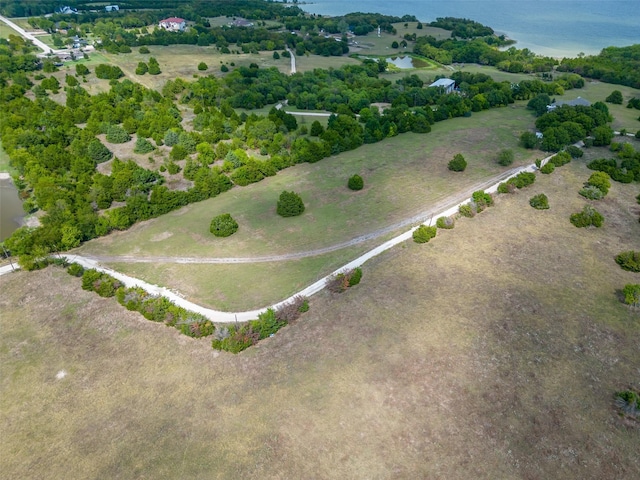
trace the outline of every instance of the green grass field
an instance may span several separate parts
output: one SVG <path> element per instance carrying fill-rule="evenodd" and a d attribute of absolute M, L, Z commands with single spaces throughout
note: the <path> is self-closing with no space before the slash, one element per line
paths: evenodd
<path fill-rule="evenodd" d="M 174 255 L 177 250 L 184 256 L 249 256 L 288 253 L 315 249 L 342 242 L 390 225 L 428 209 L 434 204 L 493 175 L 505 170 L 494 162 L 498 151 L 503 148 L 512 148 L 516 154 L 516 164 L 533 162 L 536 153 L 519 148 L 517 144 L 519 133 L 531 127 L 533 116 L 522 106 L 485 112 L 468 118 L 455 119 L 436 124 L 432 133 L 424 135 L 406 134 L 311 164 L 298 165 L 248 187 L 236 188 L 217 197 L 135 226 L 129 230 L 87 243 L 81 250 L 87 253 L 114 255 L 130 254 L 149 255 Z M 307 209 L 301 217 L 281 218 L 274 212 L 278 196 L 284 190 L 293 190 L 301 194 Z M 240 229 L 233 237 L 217 239 L 208 232 L 210 219 L 218 213 L 230 213 L 240 223 Z M 459 151 L 467 158 L 469 166 L 463 174 L 450 173 L 445 164 Z M 346 187 L 347 179 L 356 172 L 365 179 L 365 190 L 353 192 Z"/>
<path fill-rule="evenodd" d="M 637 282 L 637 274 L 621 270 L 612 259 L 620 251 L 640 248 L 639 206 L 635 202 L 637 186 L 614 183 L 606 199 L 594 204 L 606 217 L 603 229 L 576 229 L 567 217 L 587 202 L 576 193 L 591 172 L 576 160 L 516 194 L 498 197 L 497 205 L 473 219 L 463 219 L 424 246 L 409 242 L 376 258 L 365 267 L 362 283 L 341 295 L 322 293 L 312 298 L 310 311 L 273 337 L 236 356 L 212 351 L 208 339 L 193 340 L 80 288 L 80 281 L 55 268 L 0 277 L 0 329 L 0 421 L 3 474 L 8 478 L 107 478 L 272 479 L 313 477 L 326 479 L 375 478 L 559 478 L 576 479 L 637 478 L 640 474 L 639 423 L 618 416 L 612 393 L 638 385 L 640 315 L 621 304 L 617 293 L 625 283 Z M 529 197 L 544 192 L 549 196 L 551 210 L 537 211 L 528 206 Z"/>
<path fill-rule="evenodd" d="M 183 264 L 156 262 L 150 263 L 104 263 L 115 270 L 152 283 L 164 286 L 178 292 L 189 300 L 201 305 L 223 311 L 242 311 L 260 308 L 276 303 L 296 293 L 386 240 L 391 236 L 387 235 L 376 241 L 370 241 L 351 248 L 345 248 L 333 253 L 289 261 L 245 264 Z"/>
<path fill-rule="evenodd" d="M 3 23 L 0 23 L 0 38 L 7 39 L 8 39 L 10 35 L 14 35 L 18 34 L 14 30 Z"/>
<path fill-rule="evenodd" d="M 431 209 L 456 193 L 473 189 L 473 185 L 506 169 L 495 164 L 496 153 L 503 148 L 513 148 L 517 164 L 531 163 L 540 152 L 525 151 L 517 146 L 519 132 L 529 128 L 534 117 L 521 105 L 435 124 L 433 132 L 426 135 L 406 134 L 311 164 L 298 165 L 248 187 L 236 188 L 213 199 L 191 205 L 162 217 L 141 223 L 124 232 L 115 232 L 108 236 L 87 243 L 78 250 L 83 254 L 105 256 L 134 255 L 144 257 L 240 257 L 278 255 L 307 251 L 338 244 L 392 225 Z M 210 265 L 178 265 L 159 261 L 151 264 L 111 265 L 116 269 L 151 282 L 177 289 L 190 299 L 223 310 L 242 310 L 277 302 L 327 274 L 383 241 L 383 237 L 377 241 L 315 257 L 275 264 Z M 293 190 L 300 193 L 307 206 L 301 217 L 281 218 L 274 212 L 277 199 L 282 190 Z M 240 225 L 239 231 L 230 238 L 216 238 L 208 231 L 211 218 L 220 213 L 231 213 Z M 459 151 L 468 159 L 469 167 L 462 175 L 448 171 L 445 164 Z M 365 190 L 353 192 L 346 187 L 347 178 L 355 173 L 362 175 L 365 180 Z M 258 289 L 246 288 L 256 282 L 262 286 Z M 269 282 L 276 272 L 278 280 Z"/>

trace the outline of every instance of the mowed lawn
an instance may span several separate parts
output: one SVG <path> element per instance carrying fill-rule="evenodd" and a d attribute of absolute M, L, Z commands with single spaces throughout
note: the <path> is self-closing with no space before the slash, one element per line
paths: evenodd
<path fill-rule="evenodd" d="M 193 340 L 80 288 L 80 281 L 57 268 L 0 276 L 0 328 L 0 422 L 3 474 L 8 478 L 183 478 L 187 479 L 376 478 L 505 478 L 630 479 L 640 477 L 639 424 L 619 417 L 612 394 L 638 384 L 640 364 L 640 313 L 621 305 L 618 291 L 627 283 L 639 283 L 638 274 L 621 270 L 612 259 L 621 251 L 640 248 L 638 186 L 614 183 L 607 197 L 594 205 L 607 218 L 602 229 L 576 229 L 567 217 L 588 202 L 576 193 L 591 172 L 576 160 L 516 194 L 498 196 L 497 205 L 473 219 L 462 219 L 424 246 L 408 242 L 366 264 L 362 283 L 341 295 L 322 293 L 312 298 L 310 311 L 273 337 L 236 356 L 212 351 L 208 339 Z M 549 196 L 551 210 L 537 211 L 528 206 L 529 197 L 543 192 Z"/>

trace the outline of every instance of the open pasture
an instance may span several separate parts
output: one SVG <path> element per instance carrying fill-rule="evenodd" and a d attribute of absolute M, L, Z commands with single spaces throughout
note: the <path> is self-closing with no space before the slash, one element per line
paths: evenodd
<path fill-rule="evenodd" d="M 603 229 L 576 229 L 567 217 L 587 202 L 576 193 L 591 172 L 576 160 L 516 194 L 498 197 L 497 205 L 473 219 L 461 219 L 452 231 L 442 231 L 426 246 L 409 242 L 367 263 L 361 284 L 341 295 L 322 293 L 311 300 L 311 310 L 293 325 L 237 356 L 212 351 L 208 339 L 194 340 L 125 310 L 114 301 L 80 290 L 80 281 L 53 267 L 39 272 L 1 276 L 0 420 L 3 473 L 9 478 L 239 478 L 254 479 L 307 478 L 312 471 L 319 478 L 411 478 L 559 478 L 576 479 L 635 478 L 640 474 L 639 425 L 618 415 L 612 393 L 638 385 L 640 316 L 621 304 L 615 292 L 638 275 L 621 270 L 612 259 L 620 251 L 640 247 L 635 185 L 614 184 L 606 198 L 595 206 L 606 216 Z M 532 194 L 547 193 L 552 209 L 538 212 L 527 205 Z"/>

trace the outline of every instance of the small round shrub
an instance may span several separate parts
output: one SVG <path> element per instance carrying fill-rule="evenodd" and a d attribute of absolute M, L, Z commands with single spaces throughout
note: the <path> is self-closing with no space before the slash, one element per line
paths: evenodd
<path fill-rule="evenodd" d="M 640 284 L 628 284 L 623 288 L 623 292 L 625 299 L 625 303 L 635 307 L 640 306 Z"/>
<path fill-rule="evenodd" d="M 437 232 L 437 228 L 424 225 L 420 225 L 413 233 L 413 240 L 417 243 L 426 243 L 436 236 Z"/>
<path fill-rule="evenodd" d="M 619 254 L 615 257 L 615 261 L 619 264 L 622 269 L 629 271 L 636 272 L 640 272 L 640 251 L 627 251 Z"/>
<path fill-rule="evenodd" d="M 488 207 L 494 204 L 492 195 L 488 194 L 481 190 L 482 191 L 477 191 L 472 194 L 472 200 L 476 208 L 476 212 L 479 213 L 486 209 Z"/>
<path fill-rule="evenodd" d="M 72 263 L 67 269 L 67 272 L 71 275 L 77 277 L 82 277 L 83 273 L 84 273 L 84 269 L 81 265 L 76 263 Z"/>
<path fill-rule="evenodd" d="M 229 69 L 224 63 L 220 68 L 221 71 L 226 73 L 227 71 L 228 73 Z"/>
<path fill-rule="evenodd" d="M 471 218 L 475 216 L 476 212 L 474 208 L 469 204 L 462 204 L 464 205 L 460 205 L 459 210 L 460 215 L 464 217 Z"/>
<path fill-rule="evenodd" d="M 358 267 L 354 269 L 349 277 L 349 287 L 354 286 L 360 283 L 362 276 L 362 269 Z"/>
<path fill-rule="evenodd" d="M 99 139 L 95 138 L 90 141 L 88 145 L 87 150 L 89 156 L 94 162 L 99 163 L 105 162 L 111 159 L 113 155 L 111 151 L 99 141 Z"/>
<path fill-rule="evenodd" d="M 356 174 L 349 178 L 348 183 L 348 188 L 355 191 L 362 190 L 364 186 L 364 183 L 362 177 Z"/>
<path fill-rule="evenodd" d="M 579 191 L 579 194 L 584 197 L 591 200 L 599 200 L 605 197 L 602 191 L 596 187 L 591 185 L 588 185 Z"/>
<path fill-rule="evenodd" d="M 497 192 L 503 194 L 505 194 L 514 193 L 517 187 L 516 186 L 513 182 L 503 182 L 498 185 Z"/>
<path fill-rule="evenodd" d="M 512 164 L 514 160 L 514 156 L 513 151 L 509 149 L 506 149 L 499 152 L 497 162 L 502 166 L 508 166 Z"/>
<path fill-rule="evenodd" d="M 592 174 L 587 181 L 587 185 L 593 186 L 597 188 L 605 195 L 607 194 L 611 186 L 610 177 L 606 172 L 597 171 Z"/>
<path fill-rule="evenodd" d="M 540 172 L 544 174 L 552 174 L 555 169 L 555 165 L 553 162 L 549 161 L 540 169 Z"/>
<path fill-rule="evenodd" d="M 225 213 L 217 216 L 212 219 L 210 226 L 210 232 L 218 237 L 227 237 L 231 235 L 237 231 L 239 227 L 237 222 L 233 219 L 229 213 Z"/>
<path fill-rule="evenodd" d="M 515 186 L 519 189 L 523 188 L 530 185 L 534 183 L 536 179 L 535 173 L 531 172 L 521 172 L 515 177 L 507 181 L 509 182 L 513 182 Z"/>
<path fill-rule="evenodd" d="M 560 167 L 568 163 L 572 160 L 572 156 L 567 152 L 562 151 L 564 152 L 560 152 L 552 157 L 549 161 L 549 163 L 553 163 L 556 167 Z"/>
<path fill-rule="evenodd" d="M 277 214 L 283 217 L 291 217 L 300 215 L 305 211 L 305 206 L 300 196 L 294 192 L 283 191 L 281 194 L 277 203 Z"/>
<path fill-rule="evenodd" d="M 584 154 L 583 150 L 575 145 L 570 145 L 572 146 L 568 146 L 565 150 L 572 158 L 581 158 Z"/>
<path fill-rule="evenodd" d="M 461 172 L 465 170 L 467 166 L 467 163 L 462 154 L 456 154 L 452 160 L 448 163 L 448 169 L 455 172 Z"/>
<path fill-rule="evenodd" d="M 154 150 L 155 148 L 146 138 L 142 137 L 138 137 L 134 148 L 134 153 L 143 154 L 148 153 Z"/>
<path fill-rule="evenodd" d="M 540 210 L 549 209 L 549 205 L 547 196 L 543 193 L 541 193 L 531 198 L 529 202 L 532 207 Z"/>
<path fill-rule="evenodd" d="M 197 67 L 199 71 L 204 71 L 208 69 L 208 65 L 204 62 L 200 62 Z"/>
<path fill-rule="evenodd" d="M 117 125 L 110 125 L 107 129 L 106 136 L 106 140 L 111 143 L 118 144 L 124 143 L 128 142 L 131 138 L 129 134 L 121 127 Z"/>
<path fill-rule="evenodd" d="M 179 144 L 177 144 L 173 146 L 169 156 L 172 160 L 177 161 L 178 161 L 182 160 L 186 158 L 188 154 L 188 152 L 185 147 Z"/>
<path fill-rule="evenodd" d="M 177 174 L 181 171 L 181 167 L 175 163 L 174 162 L 170 162 L 166 167 L 169 174 L 173 175 Z"/>
<path fill-rule="evenodd" d="M 618 90 L 614 90 L 608 97 L 606 97 L 605 101 L 609 103 L 621 105 L 623 102 L 623 97 L 622 93 Z"/>
<path fill-rule="evenodd" d="M 572 214 L 570 218 L 571 223 L 576 227 L 581 228 L 590 226 L 601 227 L 604 221 L 604 217 L 592 207 L 588 205 L 586 205 L 581 212 Z"/>
<path fill-rule="evenodd" d="M 446 217 L 442 216 L 437 219 L 436 223 L 436 227 L 440 229 L 453 229 L 455 225 L 455 220 L 451 217 Z"/>
<path fill-rule="evenodd" d="M 141 46 L 139 50 L 139 53 L 142 54 L 149 54 L 150 52 L 150 51 L 147 46 Z"/>

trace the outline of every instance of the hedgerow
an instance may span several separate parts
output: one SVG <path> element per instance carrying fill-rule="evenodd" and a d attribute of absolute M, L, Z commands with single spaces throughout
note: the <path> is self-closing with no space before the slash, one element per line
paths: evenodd
<path fill-rule="evenodd" d="M 237 353 L 276 333 L 278 330 L 287 325 L 287 321 L 279 319 L 278 318 L 274 309 L 270 309 L 260 314 L 257 319 L 240 326 L 233 326 L 221 331 L 219 336 L 224 338 L 214 338 L 211 346 L 215 349 L 228 351 L 232 353 Z"/>
<path fill-rule="evenodd" d="M 95 269 L 85 269 L 82 274 L 82 289 L 93 291 L 104 297 L 110 297 L 115 296 L 118 302 L 129 310 L 139 312 L 149 320 L 164 323 L 168 326 L 174 327 L 187 336 L 198 338 L 211 335 L 215 329 L 214 324 L 202 314 L 190 311 L 174 304 L 165 297 L 152 295 L 140 287 L 127 288 L 118 280 Z M 67 270 L 69 274 L 76 276 L 82 267 L 74 262 Z"/>
<path fill-rule="evenodd" d="M 513 193 L 516 189 L 520 189 L 530 185 L 534 183 L 536 177 L 533 172 L 522 172 L 515 176 L 511 178 L 505 182 L 500 183 L 497 189 L 498 193 Z"/>

